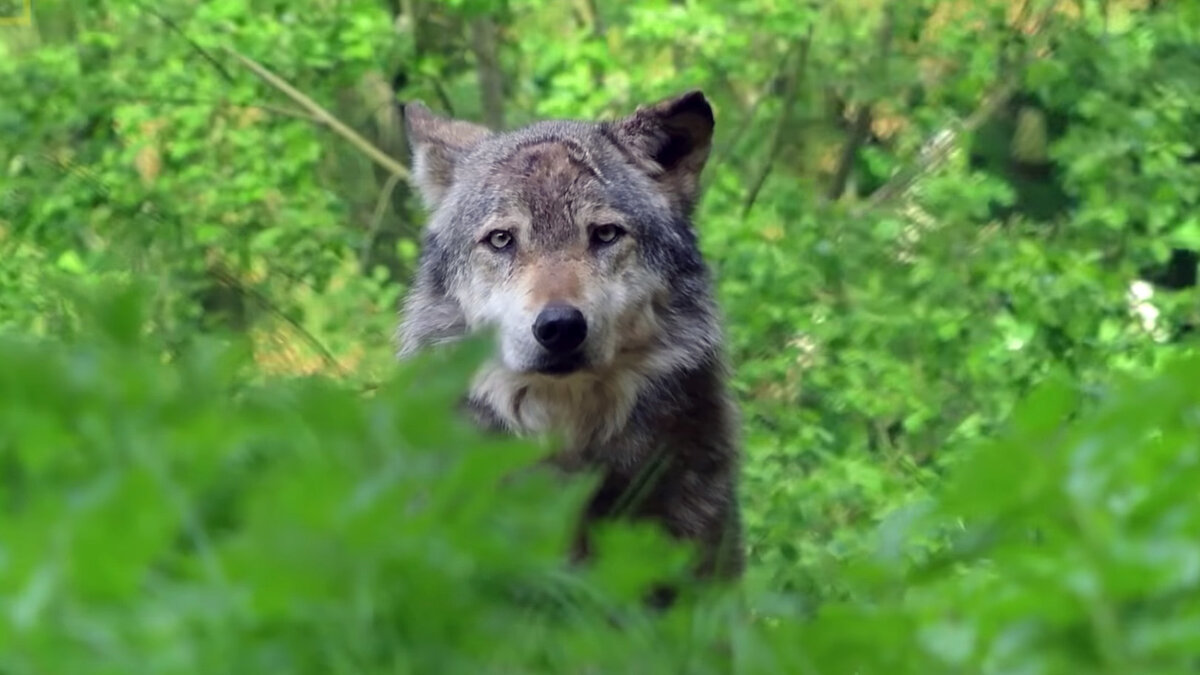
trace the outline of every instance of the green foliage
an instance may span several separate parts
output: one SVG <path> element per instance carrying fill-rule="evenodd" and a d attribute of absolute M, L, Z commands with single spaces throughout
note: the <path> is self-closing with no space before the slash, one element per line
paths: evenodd
<path fill-rule="evenodd" d="M 1160 377 L 1135 379 L 1087 396 L 1061 377 L 1036 390 L 993 439 L 964 447 L 943 485 L 883 523 L 868 555 L 823 574 L 854 592 L 812 611 L 795 595 L 749 593 L 737 604 L 724 594 L 705 593 L 661 616 L 641 611 L 640 596 L 653 581 L 678 578 L 684 559 L 651 530 L 609 530 L 595 568 L 566 569 L 561 556 L 589 480 L 564 485 L 529 467 L 541 450 L 531 443 L 484 437 L 454 419 L 451 405 L 487 345 L 475 342 L 398 367 L 368 396 L 323 376 L 248 386 L 243 372 L 254 367 L 237 343 L 201 343 L 165 365 L 142 334 L 145 315 L 136 295 L 121 292 L 106 298 L 84 296 L 84 339 L 56 342 L 4 339 L 0 353 L 10 366 L 0 373 L 0 423 L 5 431 L 0 558 L 4 673 L 196 672 L 272 669 L 293 672 L 810 672 L 1185 672 L 1196 666 L 1200 556 L 1194 544 L 1200 517 L 1192 494 L 1200 476 L 1200 359 L 1177 361 Z"/>
<path fill-rule="evenodd" d="M 35 0 L 33 27 L 0 25 L 0 360 L 0 673 L 282 671 L 294 672 L 1192 672 L 1199 666 L 1198 445 L 1196 251 L 1200 249 L 1200 4 L 1141 0 L 726 2 L 239 0 L 142 2 Z M 396 302 L 413 268 L 424 216 L 410 187 L 230 58 L 227 47 L 268 66 L 398 162 L 409 161 L 395 100 L 419 99 L 464 118 L 520 124 L 539 118 L 612 116 L 683 89 L 703 88 L 719 119 L 697 221 L 727 320 L 747 449 L 742 488 L 752 569 L 738 589 L 699 591 L 666 615 L 645 615 L 638 602 L 649 583 L 679 577 L 685 556 L 649 530 L 611 529 L 597 568 L 568 569 L 561 555 L 588 480 L 569 485 L 530 470 L 540 445 L 481 437 L 457 424 L 451 405 L 482 345 L 400 366 L 392 363 Z"/>

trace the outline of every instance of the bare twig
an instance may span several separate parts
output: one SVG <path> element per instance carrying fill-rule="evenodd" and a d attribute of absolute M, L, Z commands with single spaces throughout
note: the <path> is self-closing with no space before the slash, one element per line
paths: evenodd
<path fill-rule="evenodd" d="M 269 313 L 282 319 L 306 342 L 318 353 L 326 364 L 344 373 L 338 361 L 319 339 L 288 315 L 264 294 L 243 284 L 237 277 L 218 266 L 209 270 L 217 281 L 236 292 L 255 301 Z M 72 174 L 90 185 L 103 195 L 107 196 L 112 192 L 105 182 L 85 167 L 79 167 L 69 160 L 62 160 L 44 152 L 40 157 L 61 170 Z M 167 228 L 173 228 L 177 225 L 161 215 L 143 208 L 139 208 L 139 214 L 152 220 Z M 287 275 L 292 280 L 298 283 L 306 283 Z M 143 207 L 148 203 L 144 202 Z"/>
<path fill-rule="evenodd" d="M 409 171 L 402 165 L 355 132 L 318 104 L 263 66 L 229 47 L 224 47 L 227 52 L 259 77 L 275 88 L 282 92 L 315 117 L 317 121 L 327 126 L 381 166 L 402 179 L 408 180 L 410 176 Z"/>
<path fill-rule="evenodd" d="M 779 79 L 784 76 L 791 63 L 793 52 L 789 49 L 780 58 L 776 67 L 768 76 L 762 86 L 760 92 L 749 105 L 738 124 L 730 133 L 725 134 L 725 140 L 718 146 L 714 148 L 709 164 L 714 165 L 720 165 L 727 161 L 756 118 L 763 102 L 768 99 L 771 90 Z M 707 180 L 713 175 L 707 172 L 702 180 Z M 736 96 L 736 89 L 731 87 L 730 92 Z"/>
<path fill-rule="evenodd" d="M 360 259 L 363 270 L 369 272 L 369 266 L 371 254 L 374 244 L 382 225 L 387 205 L 391 199 L 400 177 L 392 172 L 381 190 L 373 214 L 372 221 L 360 253 Z"/>
<path fill-rule="evenodd" d="M 606 28 L 595 0 L 580 0 L 572 4 L 572 10 L 579 25 L 589 33 L 589 39 L 599 43 L 604 41 Z M 597 61 L 592 61 L 589 65 L 593 86 L 600 90 L 604 85 L 604 68 Z"/>
<path fill-rule="evenodd" d="M 949 156 L 961 137 L 976 130 L 1011 99 L 1016 90 L 1015 82 L 1010 79 L 999 86 L 986 96 L 979 106 L 965 121 L 952 123 L 941 129 L 925 142 L 916 162 L 895 175 L 868 197 L 858 210 L 859 214 L 878 207 L 894 198 L 906 193 L 920 178 L 940 167 Z"/>
<path fill-rule="evenodd" d="M 872 120 L 873 101 L 865 100 L 859 104 L 849 136 L 842 150 L 829 191 L 826 196 L 829 201 L 835 201 L 841 198 L 846 189 L 854 162 L 861 146 L 869 133 Z M 894 31 L 895 17 L 895 2 L 884 6 L 884 13 L 877 39 L 877 51 L 872 70 L 878 72 L 880 81 L 886 80 L 886 73 L 889 50 Z"/>
<path fill-rule="evenodd" d="M 593 36 L 598 38 L 602 38 L 606 32 L 606 28 L 596 0 L 584 0 L 584 4 L 587 8 L 592 28 Z"/>
<path fill-rule="evenodd" d="M 438 78 L 431 78 L 430 83 L 444 112 L 452 117 L 456 115 L 455 107 L 443 83 Z"/>
<path fill-rule="evenodd" d="M 744 219 L 751 211 L 772 169 L 781 147 L 784 133 L 791 118 L 801 81 L 804 77 L 813 35 L 813 27 L 811 23 L 804 38 L 799 45 L 796 66 L 789 70 L 784 86 L 783 105 L 769 141 L 767 158 L 751 186 L 743 206 L 741 215 Z"/>
<path fill-rule="evenodd" d="M 136 102 L 141 103 L 183 106 L 190 105 L 251 110 L 257 110 L 303 120 L 319 124 L 324 124 L 321 120 L 301 110 L 287 107 L 260 103 L 241 103 L 236 101 L 205 99 L 185 97 L 142 97 L 122 97 L 111 99 L 113 102 L 120 103 Z"/>
<path fill-rule="evenodd" d="M 169 17 L 161 13 L 141 0 L 135 0 L 135 4 L 144 11 L 154 16 L 170 30 L 187 42 L 191 49 L 212 65 L 223 79 L 230 83 L 235 82 L 232 74 L 210 53 L 186 35 L 182 28 Z"/>
<path fill-rule="evenodd" d="M 1025 53 L 1016 63 L 1010 64 L 999 76 L 998 83 L 984 98 L 977 109 L 965 120 L 950 123 L 931 136 L 923 145 L 915 162 L 895 175 L 868 197 L 855 211 L 855 215 L 861 215 L 907 193 L 919 179 L 940 167 L 951 154 L 961 137 L 974 132 L 1009 102 L 1018 90 L 1021 71 L 1028 61 L 1029 54 Z M 1028 30 L 1030 34 L 1039 36 L 1057 7 L 1059 0 L 1051 0 L 1034 21 Z M 1015 30 L 1020 30 L 1031 2 L 1022 7 Z"/>
<path fill-rule="evenodd" d="M 233 275 L 219 268 L 214 268 L 209 270 L 217 280 L 232 290 L 256 302 L 270 313 L 281 319 L 291 327 L 301 339 L 309 344 L 327 366 L 342 374 L 346 371 L 325 345 L 296 320 L 281 309 L 268 297 L 257 290 L 243 283 Z"/>
<path fill-rule="evenodd" d="M 872 104 L 868 102 L 862 102 L 855 114 L 850 133 L 843 147 L 826 197 L 828 201 L 837 201 L 844 193 L 848 185 L 851 171 L 859 150 L 869 133 L 872 120 Z"/>

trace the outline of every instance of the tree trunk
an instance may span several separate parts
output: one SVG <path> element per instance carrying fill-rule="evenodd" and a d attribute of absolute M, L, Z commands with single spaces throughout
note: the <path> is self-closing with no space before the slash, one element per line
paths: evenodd
<path fill-rule="evenodd" d="M 470 22 L 470 37 L 476 62 L 484 120 L 485 124 L 491 129 L 498 130 L 504 127 L 503 75 L 498 61 L 497 27 L 492 17 L 479 17 Z"/>

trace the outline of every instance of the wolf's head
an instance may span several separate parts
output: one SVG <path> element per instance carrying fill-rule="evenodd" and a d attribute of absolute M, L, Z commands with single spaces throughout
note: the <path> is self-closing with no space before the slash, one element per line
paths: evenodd
<path fill-rule="evenodd" d="M 400 335 L 402 355 L 428 344 L 489 327 L 498 333 L 500 361 L 509 372 L 534 376 L 603 371 L 628 364 L 696 358 L 696 347 L 713 341 L 707 281 L 690 221 L 702 170 L 709 153 L 714 123 L 713 111 L 701 92 L 692 92 L 639 109 L 624 119 L 603 122 L 545 121 L 500 134 L 467 122 L 437 117 L 419 102 L 405 105 L 406 126 L 413 153 L 413 177 L 431 214 L 418 274 L 406 301 Z"/>

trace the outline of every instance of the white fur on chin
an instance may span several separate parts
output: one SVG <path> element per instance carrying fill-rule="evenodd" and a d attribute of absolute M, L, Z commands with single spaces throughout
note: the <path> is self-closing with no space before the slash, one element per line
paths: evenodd
<path fill-rule="evenodd" d="M 588 370 L 557 376 L 514 371 L 497 362 L 492 362 L 481 368 L 472 385 L 473 395 L 490 406 L 514 432 L 520 435 L 531 435 L 543 433 L 563 433 L 575 446 L 593 441 L 602 442 L 609 439 L 624 427 L 646 380 L 645 375 L 629 369 L 616 369 L 599 372 Z"/>

